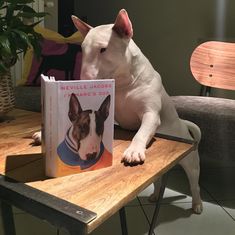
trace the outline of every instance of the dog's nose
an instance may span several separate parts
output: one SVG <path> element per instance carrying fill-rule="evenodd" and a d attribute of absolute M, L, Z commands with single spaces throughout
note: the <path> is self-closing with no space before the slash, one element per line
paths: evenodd
<path fill-rule="evenodd" d="M 92 80 L 96 79 L 98 73 L 98 69 L 94 66 L 89 66 L 89 68 L 82 68 L 81 75 L 81 79 L 84 80 Z"/>
<path fill-rule="evenodd" d="M 86 157 L 87 161 L 95 159 L 97 155 L 97 152 L 92 152 L 94 153 L 90 153 L 86 154 Z"/>
<path fill-rule="evenodd" d="M 98 148 L 97 146 L 93 146 L 91 147 L 92 151 L 96 152 Z"/>

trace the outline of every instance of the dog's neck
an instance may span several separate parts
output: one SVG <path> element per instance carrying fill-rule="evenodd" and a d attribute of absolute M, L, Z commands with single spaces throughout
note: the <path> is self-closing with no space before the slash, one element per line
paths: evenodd
<path fill-rule="evenodd" d="M 134 42 L 131 38 L 129 45 L 127 49 L 127 59 L 126 63 L 124 63 L 118 69 L 114 75 L 115 79 L 115 86 L 116 90 L 126 88 L 133 85 L 141 76 L 146 71 L 154 71 L 153 67 L 149 61 L 144 55 L 139 48 Z"/>

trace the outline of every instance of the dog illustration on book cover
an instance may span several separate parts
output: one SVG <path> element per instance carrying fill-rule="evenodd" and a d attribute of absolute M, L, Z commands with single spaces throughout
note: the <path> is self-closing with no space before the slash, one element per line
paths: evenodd
<path fill-rule="evenodd" d="M 58 145 L 57 152 L 63 163 L 70 166 L 79 166 L 83 170 L 87 169 L 91 170 L 101 168 L 112 165 L 112 156 L 105 147 L 102 139 L 104 131 L 104 125 L 105 121 L 109 115 L 110 101 L 111 99 L 109 94 L 102 103 L 97 111 L 91 109 L 83 110 L 79 101 L 76 95 L 73 92 L 70 97 L 69 104 L 69 109 L 68 116 L 72 124 L 67 131 L 65 138 L 59 146 Z"/>

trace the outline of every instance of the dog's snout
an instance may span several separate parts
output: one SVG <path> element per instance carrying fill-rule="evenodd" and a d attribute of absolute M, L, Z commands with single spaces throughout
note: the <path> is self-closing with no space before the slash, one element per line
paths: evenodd
<path fill-rule="evenodd" d="M 98 146 L 92 146 L 91 149 L 92 151 L 96 152 L 98 150 Z"/>
<path fill-rule="evenodd" d="M 98 69 L 93 66 L 90 66 L 89 69 L 83 68 L 82 67 L 81 74 L 81 79 L 84 80 L 93 80 L 97 78 L 98 70 Z"/>

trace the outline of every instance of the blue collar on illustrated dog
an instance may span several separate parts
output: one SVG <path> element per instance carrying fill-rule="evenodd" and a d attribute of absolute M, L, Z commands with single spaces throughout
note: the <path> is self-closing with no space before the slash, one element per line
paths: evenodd
<path fill-rule="evenodd" d="M 68 146 L 65 140 L 58 146 L 57 151 L 57 152 L 61 160 L 66 164 L 72 166 L 80 166 L 80 167 L 82 170 L 90 167 L 99 161 L 104 151 L 104 146 L 102 141 L 100 144 L 100 152 L 98 156 L 94 159 L 90 160 L 82 160 L 79 155 L 79 154 L 72 151 Z"/>

